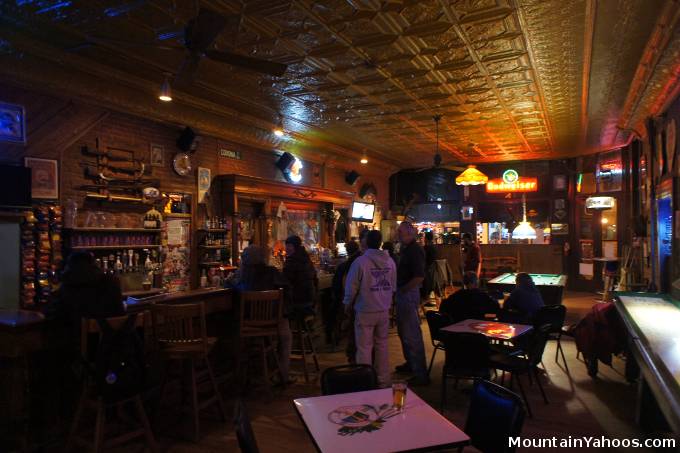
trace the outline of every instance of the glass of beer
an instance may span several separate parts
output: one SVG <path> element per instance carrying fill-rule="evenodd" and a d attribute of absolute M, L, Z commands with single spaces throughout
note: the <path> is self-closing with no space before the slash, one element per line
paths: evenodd
<path fill-rule="evenodd" d="M 407 382 L 402 380 L 396 380 L 392 382 L 393 398 L 393 407 L 397 410 L 402 412 L 405 405 L 407 389 Z"/>

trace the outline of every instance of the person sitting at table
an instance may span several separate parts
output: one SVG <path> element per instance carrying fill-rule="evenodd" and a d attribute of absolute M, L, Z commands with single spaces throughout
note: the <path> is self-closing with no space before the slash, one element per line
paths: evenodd
<path fill-rule="evenodd" d="M 290 296 L 290 284 L 284 275 L 276 268 L 268 264 L 269 251 L 257 245 L 251 245 L 243 250 L 237 278 L 230 282 L 237 291 L 264 291 L 275 290 L 280 288 L 284 289 L 284 300 L 288 300 Z M 278 345 L 277 349 L 280 370 L 284 383 L 290 383 L 289 374 L 290 357 L 292 345 L 292 335 L 288 318 L 288 303 L 284 307 L 284 316 L 278 324 Z"/>
<path fill-rule="evenodd" d="M 526 322 L 530 321 L 539 309 L 545 305 L 541 295 L 535 285 L 531 276 L 527 273 L 518 273 L 516 276 L 516 286 L 504 304 L 503 309 L 504 312 L 514 312 L 523 319 L 516 321 Z"/>
<path fill-rule="evenodd" d="M 497 301 L 492 298 L 484 291 L 479 288 L 479 281 L 476 273 L 472 271 L 467 271 L 463 277 L 463 288 L 457 291 L 442 302 L 439 309 L 440 313 L 446 314 L 455 323 L 467 319 L 485 319 L 485 314 L 490 313 L 496 314 L 500 311 L 500 307 Z"/>

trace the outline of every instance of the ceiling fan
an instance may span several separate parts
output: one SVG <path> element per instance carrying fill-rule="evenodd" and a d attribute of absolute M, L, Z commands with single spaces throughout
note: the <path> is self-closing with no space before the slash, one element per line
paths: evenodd
<path fill-rule="evenodd" d="M 205 8 L 200 8 L 197 16 L 188 23 L 184 31 L 184 44 L 188 53 L 177 74 L 175 81 L 181 83 L 190 83 L 201 61 L 204 57 L 209 59 L 256 72 L 277 76 L 282 76 L 287 69 L 287 65 L 280 63 L 251 57 L 231 52 L 214 49 L 215 40 L 227 25 L 228 19 L 224 16 L 212 10 Z"/>
<path fill-rule="evenodd" d="M 287 69 L 287 64 L 256 58 L 232 52 L 215 49 L 215 42 L 218 37 L 229 24 L 233 24 L 233 17 L 226 17 L 211 9 L 200 7 L 197 16 L 189 21 L 184 29 L 165 35 L 182 38 L 183 47 L 162 45 L 158 42 L 151 43 L 137 42 L 107 37 L 87 35 L 87 42 L 74 47 L 70 50 L 75 50 L 95 44 L 108 42 L 126 46 L 138 47 L 143 46 L 172 51 L 185 51 L 187 55 L 178 70 L 174 81 L 179 85 L 187 85 L 191 83 L 202 59 L 205 58 L 255 72 L 266 74 L 279 77 L 283 75 Z M 162 36 L 157 36 L 157 40 L 163 40 Z"/>
<path fill-rule="evenodd" d="M 416 172 L 424 171 L 438 168 L 451 170 L 456 171 L 464 171 L 466 167 L 457 165 L 455 162 L 451 162 L 443 163 L 442 158 L 439 147 L 439 123 L 443 115 L 437 114 L 432 117 L 435 123 L 436 133 L 436 143 L 435 154 L 433 158 L 433 165 L 431 166 L 419 168 L 414 170 Z"/>

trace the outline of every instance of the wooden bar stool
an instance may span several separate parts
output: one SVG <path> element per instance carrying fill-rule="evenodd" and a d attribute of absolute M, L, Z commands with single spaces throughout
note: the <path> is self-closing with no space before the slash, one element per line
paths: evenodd
<path fill-rule="evenodd" d="M 272 354 L 282 382 L 286 382 L 281 370 L 276 348 L 278 341 L 278 326 L 283 316 L 284 294 L 282 289 L 268 291 L 245 291 L 240 294 L 240 307 L 239 340 L 241 344 L 245 344 L 247 349 L 252 348 L 259 354 L 262 360 L 264 379 L 269 389 L 270 380 L 268 360 L 268 355 Z M 237 375 L 240 377 L 241 357 L 239 356 Z M 248 363 L 246 359 L 246 379 L 248 374 Z M 239 355 L 242 348 L 239 344 Z"/>
<path fill-rule="evenodd" d="M 309 382 L 308 359 L 309 355 L 313 361 L 314 370 L 318 374 L 320 370 L 319 364 L 312 337 L 310 325 L 314 320 L 314 315 L 295 314 L 293 319 L 294 327 L 292 331 L 294 342 L 291 355 L 291 359 L 301 361 L 302 363 L 305 382 Z M 294 344 L 296 339 L 297 345 Z"/>
<path fill-rule="evenodd" d="M 200 437 L 200 412 L 216 404 L 222 422 L 226 420 L 223 402 L 212 371 L 208 356 L 217 341 L 216 337 L 208 337 L 207 332 L 204 302 L 188 304 L 155 304 L 152 309 L 154 332 L 162 359 L 166 364 L 166 370 L 161 387 L 160 401 L 162 402 L 169 365 L 175 362 L 181 362 L 186 372 L 185 379 L 181 379 L 182 406 L 187 383 L 190 396 L 189 412 L 192 416 L 194 428 L 194 440 L 198 441 Z M 200 401 L 198 387 L 203 384 L 207 384 L 211 391 L 209 396 Z M 203 370 L 197 370 L 196 365 L 202 362 L 205 366 Z M 181 407 L 180 412 L 185 408 Z"/>
<path fill-rule="evenodd" d="M 157 452 L 158 448 L 142 403 L 141 394 L 144 384 L 140 383 L 138 392 L 120 399 L 110 400 L 110 396 L 106 398 L 99 392 L 94 378 L 96 373 L 91 372 L 85 382 L 68 438 L 66 447 L 66 451 L 70 451 L 75 444 L 97 453 L 107 447 L 111 447 L 143 436 L 150 451 Z M 109 438 L 105 437 L 107 418 L 115 410 L 118 415 L 124 414 L 124 408 L 125 404 L 130 404 L 136 413 L 138 420 L 133 429 Z M 96 365 L 89 360 L 88 353 L 88 339 L 90 334 L 98 334 L 106 335 L 96 320 L 90 319 L 82 319 L 80 349 L 83 360 L 91 370 L 96 370 Z M 116 335 L 128 328 L 136 329 L 145 326 L 145 321 L 148 317 L 143 312 L 135 315 L 116 317 L 103 320 L 114 331 Z M 86 409 L 91 409 L 95 414 L 93 440 L 89 440 L 79 434 L 78 430 Z M 110 378 L 106 376 L 107 383 Z"/>

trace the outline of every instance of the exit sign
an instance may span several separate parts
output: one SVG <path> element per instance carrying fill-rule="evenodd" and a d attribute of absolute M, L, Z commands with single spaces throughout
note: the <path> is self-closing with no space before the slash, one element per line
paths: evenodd
<path fill-rule="evenodd" d="M 241 160 L 241 155 L 240 151 L 221 148 L 219 150 L 219 157 L 232 159 Z"/>

